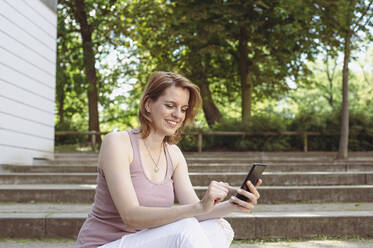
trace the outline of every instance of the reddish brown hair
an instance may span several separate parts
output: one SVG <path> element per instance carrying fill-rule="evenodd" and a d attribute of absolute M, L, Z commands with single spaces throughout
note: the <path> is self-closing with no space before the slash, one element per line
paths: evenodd
<path fill-rule="evenodd" d="M 139 112 L 138 116 L 141 124 L 140 130 L 143 138 L 145 138 L 149 136 L 152 125 L 152 120 L 149 113 L 146 111 L 145 104 L 149 99 L 156 101 L 160 96 L 164 94 L 165 90 L 171 86 L 180 87 L 189 91 L 189 98 L 188 107 L 185 118 L 181 126 L 174 135 L 170 136 L 166 136 L 164 141 L 171 144 L 175 144 L 179 142 L 181 138 L 181 136 L 186 124 L 192 124 L 201 104 L 201 100 L 200 91 L 199 87 L 194 84 L 189 80 L 182 75 L 170 72 L 164 72 L 160 71 L 152 74 L 149 78 L 146 86 L 140 101 Z"/>

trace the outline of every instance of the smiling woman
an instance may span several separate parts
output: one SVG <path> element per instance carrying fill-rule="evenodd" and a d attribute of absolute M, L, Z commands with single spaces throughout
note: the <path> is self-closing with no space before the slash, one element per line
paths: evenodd
<path fill-rule="evenodd" d="M 239 193 L 249 199 L 248 203 L 235 198 L 223 202 L 229 191 L 235 193 L 239 191 L 227 183 L 212 181 L 201 201 L 197 196 L 190 181 L 186 160 L 176 144 L 180 139 L 185 125 L 193 121 L 201 102 L 201 98 L 198 87 L 179 74 L 168 72 L 156 72 L 149 79 L 140 102 L 139 112 L 140 128 L 121 132 L 110 133 L 106 135 L 102 144 L 99 156 L 97 184 L 95 199 L 91 212 L 82 227 L 79 234 L 76 247 L 81 248 L 101 247 L 108 248 L 172 247 L 205 248 L 213 247 L 226 248 L 230 246 L 233 238 L 233 231 L 229 224 L 222 217 L 234 211 L 249 212 L 256 204 L 259 194 L 254 185 L 248 184 L 251 193 L 245 190 Z M 174 206 L 175 198 L 179 204 Z"/>
<path fill-rule="evenodd" d="M 170 118 L 168 123 L 176 125 L 172 134 L 165 135 L 165 142 L 176 143 L 180 140 L 182 131 L 183 131 L 185 124 L 189 124 L 193 123 L 194 118 L 201 104 L 201 98 L 198 87 L 190 82 L 188 79 L 178 74 L 167 72 L 155 72 L 149 79 L 140 102 L 139 117 L 141 124 L 143 137 L 147 137 L 150 132 L 152 120 L 157 120 L 151 113 L 149 108 L 151 104 L 160 107 L 165 106 L 168 110 L 163 111 L 162 108 L 158 109 Z M 175 110 L 181 111 L 182 119 L 176 115 L 179 114 Z M 153 111 L 153 115 L 159 114 L 156 109 L 155 111 Z"/>

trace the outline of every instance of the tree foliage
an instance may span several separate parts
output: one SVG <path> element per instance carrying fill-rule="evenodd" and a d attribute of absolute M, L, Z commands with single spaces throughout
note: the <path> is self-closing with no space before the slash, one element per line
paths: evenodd
<path fill-rule="evenodd" d="M 323 0 L 321 1 L 317 1 L 316 5 L 318 10 L 317 14 L 320 18 L 320 37 L 321 41 L 329 46 L 329 50 L 342 50 L 344 54 L 342 77 L 342 96 L 343 96 L 341 112 L 341 123 L 339 147 L 338 158 L 345 159 L 348 155 L 349 119 L 349 83 L 349 65 L 351 58 L 351 52 L 357 48 L 357 44 L 361 41 L 362 34 L 366 33 L 369 27 L 373 27 L 373 1 L 359 0 Z"/>
<path fill-rule="evenodd" d="M 352 53 L 369 38 L 369 28 L 372 24 L 371 1 L 324 0 L 312 1 L 280 0 L 271 1 L 215 0 L 190 0 L 186 1 L 144 0 L 140 1 L 120 0 L 115 1 L 71 0 L 60 0 L 58 7 L 58 53 L 57 62 L 56 127 L 60 129 L 72 129 L 83 130 L 92 129 L 89 100 L 92 87 L 86 73 L 89 63 L 96 71 L 97 102 L 99 127 L 108 132 L 116 127 L 120 129 L 137 127 L 137 104 L 148 76 L 156 70 L 174 71 L 185 75 L 200 87 L 203 100 L 203 112 L 197 116 L 197 126 L 205 128 L 229 128 L 223 123 L 234 123 L 232 128 L 240 126 L 246 130 L 255 130 L 258 120 L 268 120 L 281 105 L 284 122 L 299 118 L 305 113 L 312 115 L 316 113 L 339 117 L 343 100 L 340 81 L 344 78 L 336 56 L 347 48 Z M 88 30 L 91 34 L 91 41 L 87 41 L 91 51 L 89 60 L 84 52 L 84 43 L 81 24 L 77 17 L 76 2 L 83 3 Z M 362 101 L 357 100 L 363 86 L 354 82 L 349 90 L 352 97 L 349 108 L 360 113 Z M 371 82 L 371 76 L 365 68 L 362 78 L 367 82 Z M 275 122 L 282 118 L 273 117 L 273 128 L 280 127 Z M 294 99 L 292 104 L 285 106 L 289 98 Z M 323 59 L 312 63 L 321 53 Z M 281 128 L 296 128 L 285 124 Z M 294 94 L 294 88 L 303 94 Z M 351 42 L 346 46 L 346 36 Z M 304 105 L 300 99 L 307 99 Z M 247 142 L 240 145 L 244 147 Z"/>

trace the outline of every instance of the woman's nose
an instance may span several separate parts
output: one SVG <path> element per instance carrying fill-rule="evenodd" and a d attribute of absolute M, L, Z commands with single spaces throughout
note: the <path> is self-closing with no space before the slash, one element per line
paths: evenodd
<path fill-rule="evenodd" d="M 173 116 L 179 118 L 183 117 L 182 116 L 182 110 L 177 108 L 175 108 L 175 110 L 173 112 Z"/>

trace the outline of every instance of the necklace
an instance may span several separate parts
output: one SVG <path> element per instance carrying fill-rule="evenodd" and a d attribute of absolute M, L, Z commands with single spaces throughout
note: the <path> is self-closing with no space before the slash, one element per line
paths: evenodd
<path fill-rule="evenodd" d="M 160 159 L 161 155 L 161 151 L 163 146 L 163 141 L 161 146 L 160 149 L 159 155 L 157 161 L 158 162 L 156 162 L 151 153 L 144 139 L 144 144 L 147 150 L 147 151 L 151 158 L 154 164 L 154 171 L 156 174 L 159 170 L 160 169 L 158 164 L 159 164 Z"/>

